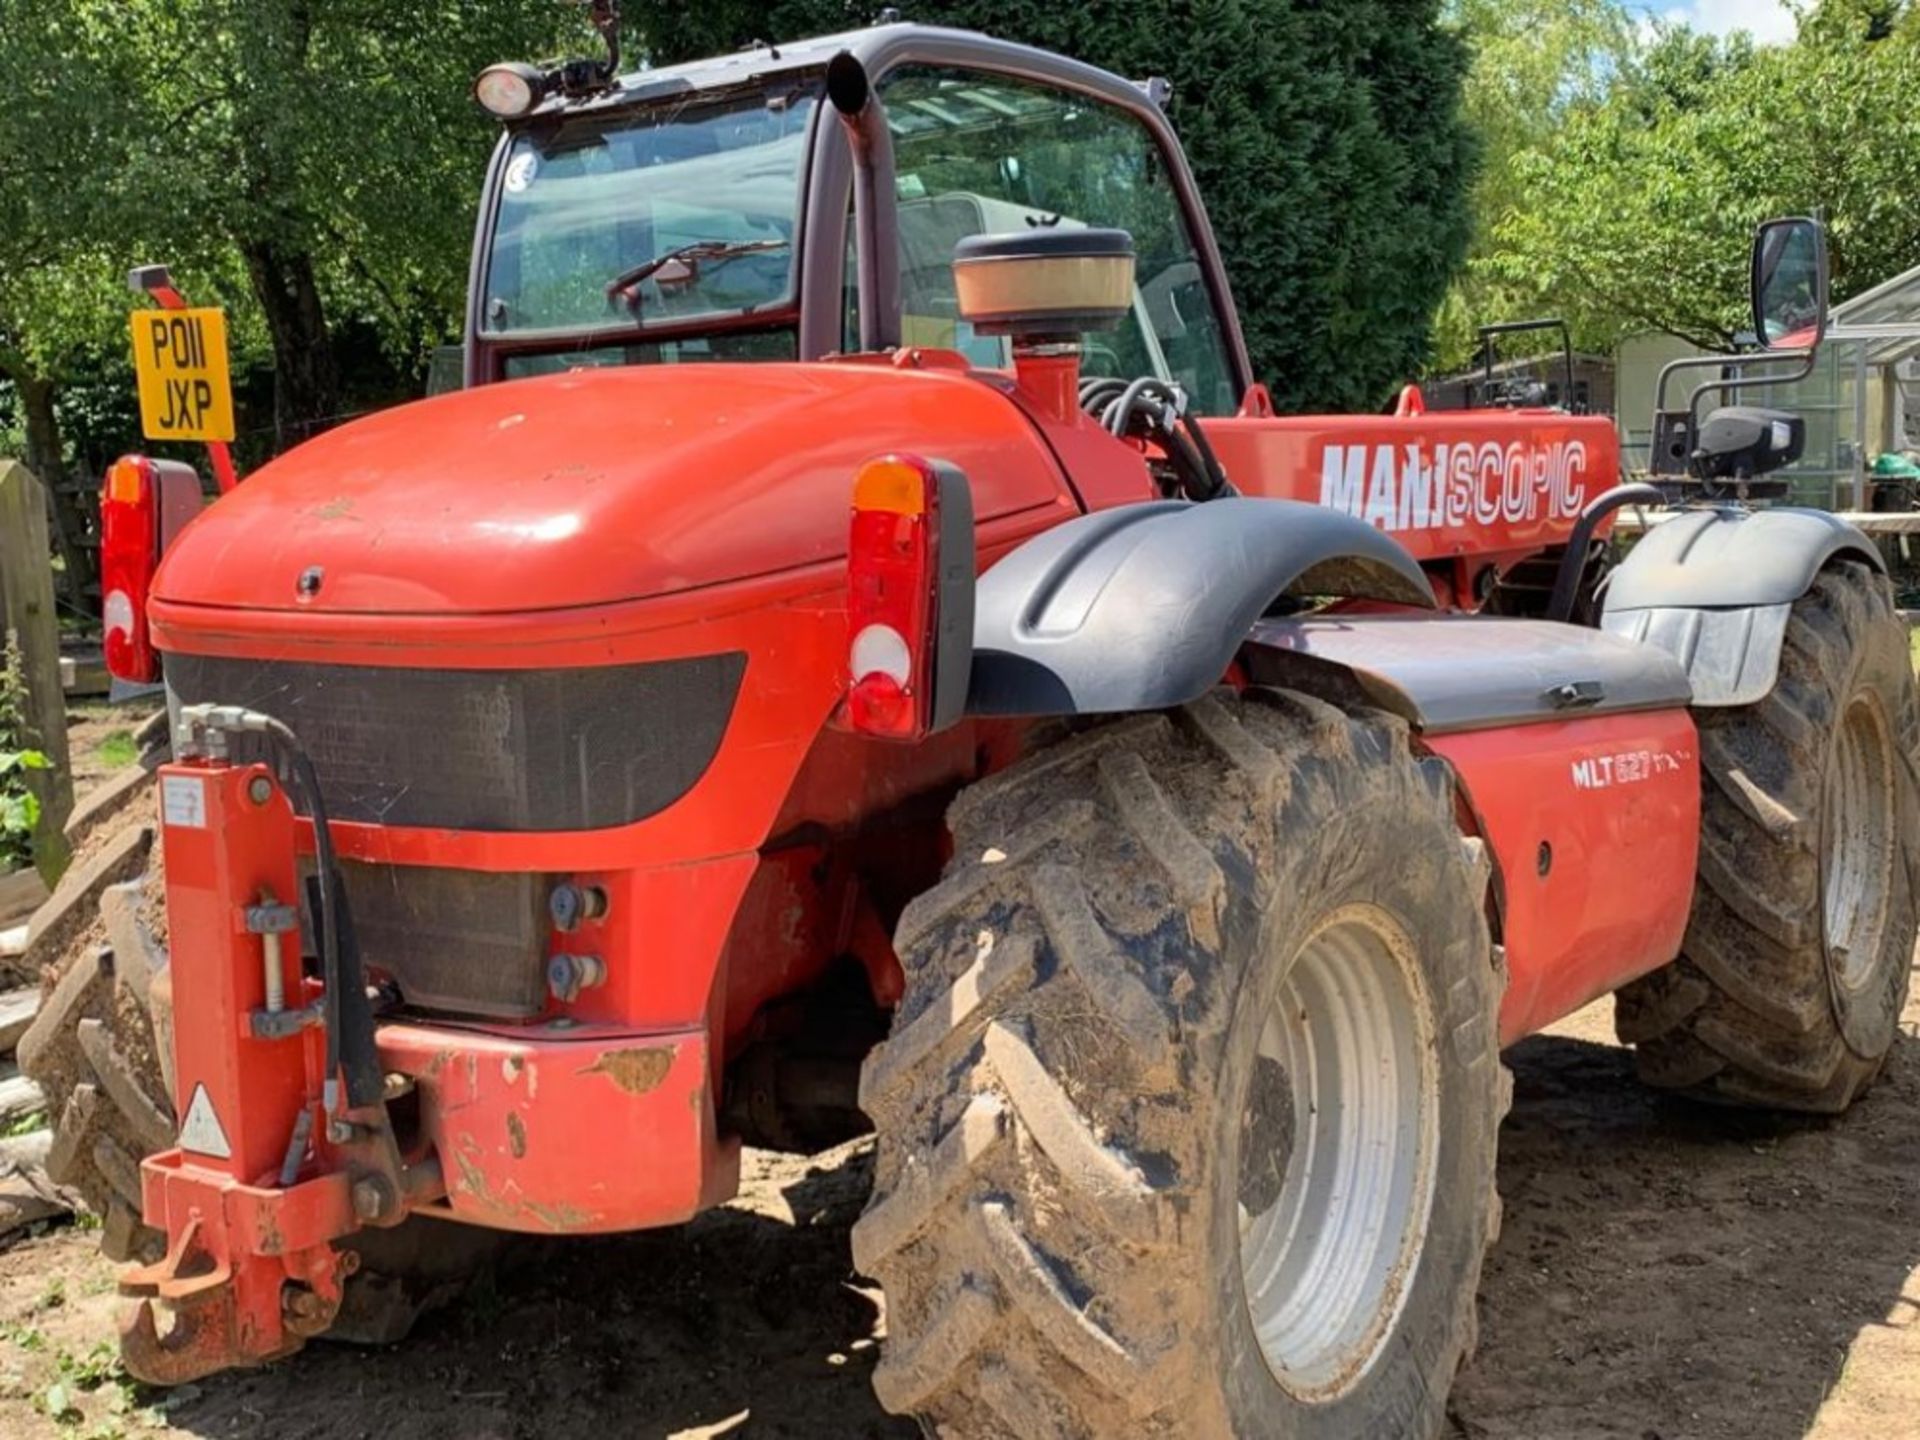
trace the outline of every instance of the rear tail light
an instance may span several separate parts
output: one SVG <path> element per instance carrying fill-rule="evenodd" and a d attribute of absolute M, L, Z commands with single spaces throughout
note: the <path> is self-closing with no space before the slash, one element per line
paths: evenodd
<path fill-rule="evenodd" d="M 855 478 L 849 550 L 849 682 L 847 718 L 856 732 L 911 742 L 954 723 L 963 712 L 972 652 L 973 596 L 973 525 L 970 489 L 958 468 L 912 456 L 888 455 L 866 463 Z"/>
<path fill-rule="evenodd" d="M 129 455 L 110 466 L 103 487 L 101 505 L 101 573 L 106 666 L 113 676 L 128 682 L 151 683 L 160 673 L 147 628 L 146 605 L 159 553 L 159 501 L 152 460 Z"/>

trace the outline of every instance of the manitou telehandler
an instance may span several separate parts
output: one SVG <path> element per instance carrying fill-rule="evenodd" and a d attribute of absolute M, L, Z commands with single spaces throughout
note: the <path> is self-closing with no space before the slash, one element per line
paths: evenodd
<path fill-rule="evenodd" d="M 1837 1112 L 1870 1083 L 1893 1041 L 1913 947 L 1916 702 L 1905 637 L 1873 546 L 1825 513 L 1746 505 L 1778 494 L 1804 431 L 1791 414 L 1705 406 L 1719 371 L 1662 418 L 1660 478 L 1622 489 L 1612 423 L 1543 408 L 1280 418 L 1252 374 L 1208 219 L 1164 111 L 1166 89 L 974 34 L 900 24 L 621 77 L 607 62 L 489 70 L 477 94 L 505 124 L 479 212 L 462 391 L 348 424 L 268 464 L 180 525 L 178 473 L 136 457 L 115 467 L 104 500 L 114 665 L 167 683 L 172 749 L 154 792 L 128 782 L 91 807 L 75 871 L 35 929 L 53 989 L 22 1057 L 60 1109 L 54 1168 L 97 1203 L 125 1272 L 127 1368 L 161 1384 L 285 1356 L 319 1333 L 396 1334 L 453 1240 L 485 1230 L 578 1235 L 676 1224 L 734 1193 L 742 1144 L 803 1150 L 877 1131 L 874 1196 L 853 1237 L 853 1264 L 886 1288 L 879 1399 L 943 1436 L 1431 1437 L 1473 1337 L 1476 1278 L 1498 1223 L 1494 1141 L 1510 1093 L 1500 1048 L 1610 991 L 1648 1081 L 1716 1101 Z M 1818 342 L 1826 288 L 1820 227 L 1795 219 L 1759 231 L 1755 320 L 1776 347 L 1740 373 L 1793 372 Z M 1601 543 L 1620 503 L 1667 501 L 1661 522 L 1608 574 Z"/>

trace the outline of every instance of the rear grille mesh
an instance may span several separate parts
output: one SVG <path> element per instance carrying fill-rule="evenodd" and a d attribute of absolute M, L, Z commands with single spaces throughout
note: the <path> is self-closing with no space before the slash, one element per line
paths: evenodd
<path fill-rule="evenodd" d="M 733 653 L 616 667 L 491 671 L 367 667 L 168 654 L 164 666 L 169 689 L 180 702 L 240 705 L 270 714 L 292 727 L 313 760 L 330 815 L 341 820 L 393 825 L 507 832 L 586 830 L 621 826 L 658 813 L 689 792 L 717 755 L 745 673 L 745 654 Z M 236 759 L 271 760 L 263 744 L 249 754 L 243 743 Z"/>

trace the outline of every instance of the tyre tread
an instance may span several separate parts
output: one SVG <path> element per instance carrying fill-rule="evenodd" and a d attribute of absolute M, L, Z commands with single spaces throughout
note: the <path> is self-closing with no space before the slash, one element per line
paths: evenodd
<path fill-rule="evenodd" d="M 906 908 L 895 938 L 910 984 L 894 1033 L 866 1064 L 860 1094 L 882 1135 L 873 1201 L 854 1229 L 855 1265 L 887 1288 L 890 1338 L 873 1382 L 883 1406 L 951 1436 L 1185 1435 L 1177 1324 L 1142 1327 L 1112 1287 L 1117 1271 L 1173 1261 L 1194 1200 L 1160 1156 L 1131 1152 L 1125 1136 L 1143 1114 L 1176 1125 L 1216 1046 L 1219 953 L 1228 905 L 1263 906 L 1268 876 L 1229 871 L 1208 839 L 1228 817 L 1270 816 L 1316 774 L 1386 774 L 1402 800 L 1454 831 L 1453 777 L 1442 761 L 1413 761 L 1404 722 L 1289 691 L 1258 691 L 1236 700 L 1212 695 L 1168 715 L 1132 717 L 1069 738 L 964 791 L 949 809 L 957 857 L 947 876 Z M 1498 1114 L 1511 1102 L 1511 1079 L 1497 1061 L 1490 1009 L 1454 1042 L 1491 1057 Z M 1470 839 L 1457 848 L 1460 883 L 1483 896 L 1492 870 L 1484 844 Z M 1463 1364 L 1473 1331 L 1470 1284 L 1448 1341 Z M 1490 957 L 1478 993 L 1496 996 L 1503 972 Z M 1497 1198 L 1486 1215 L 1485 1245 L 1499 1233 Z M 1101 1081 L 1077 1079 L 1075 1057 L 1091 1061 Z M 889 1155 L 889 1134 L 926 1136 Z M 1040 1013 L 1057 1017 L 1044 1038 L 1029 1027 Z"/>
<path fill-rule="evenodd" d="M 1882 684 L 1896 745 L 1911 755 L 1920 727 L 1904 627 L 1894 612 L 1886 579 L 1856 560 L 1844 559 L 1824 569 L 1790 613 L 1776 687 L 1753 706 L 1697 712 L 1703 770 L 1702 837 L 1694 903 L 1679 960 L 1622 989 L 1616 1011 L 1616 1033 L 1634 1047 L 1644 1081 L 1713 1102 L 1828 1113 L 1843 1110 L 1871 1084 L 1885 1056 L 1856 1053 L 1845 1038 L 1827 972 L 1820 894 L 1820 812 L 1831 732 L 1859 684 Z M 1912 783 L 1898 778 L 1893 799 L 1906 864 L 1896 863 L 1890 925 L 1913 930 L 1915 878 L 1920 878 Z M 1904 986 L 1906 946 L 1885 942 L 1902 974 L 1888 981 Z"/>

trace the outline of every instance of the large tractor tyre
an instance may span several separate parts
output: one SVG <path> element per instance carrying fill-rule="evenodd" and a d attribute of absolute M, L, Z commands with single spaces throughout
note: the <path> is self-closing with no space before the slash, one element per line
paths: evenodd
<path fill-rule="evenodd" d="M 1920 748 L 1920 721 L 1906 627 L 1895 613 L 1889 583 L 1863 564 L 1844 560 L 1825 569 L 1791 611 L 1776 687 L 1749 707 L 1697 711 L 1704 782 L 1701 846 L 1694 902 L 1679 959 L 1619 993 L 1615 1025 L 1622 1041 L 1636 1046 L 1639 1074 L 1650 1084 L 1712 1101 L 1820 1113 L 1840 1113 L 1872 1083 L 1893 1043 L 1908 990 L 1916 930 L 1916 809 L 1912 758 Z"/>
<path fill-rule="evenodd" d="M 140 760 L 81 802 L 66 832 L 76 858 L 53 895 L 32 920 L 25 964 L 48 984 L 40 1013 L 17 1047 L 19 1064 L 45 1094 L 54 1133 L 46 1166 L 52 1180 L 78 1193 L 101 1222 L 101 1249 L 111 1259 L 152 1261 L 164 1254 L 165 1236 L 141 1222 L 140 1159 L 175 1144 L 172 1061 L 172 995 L 166 942 L 162 853 L 156 837 L 154 772 L 169 756 L 163 716 L 139 734 L 146 746 Z M 498 1245 L 495 1233 L 417 1218 L 391 1230 L 368 1230 L 348 1243 L 361 1254 L 361 1267 L 348 1281 L 342 1310 L 327 1338 L 381 1345 L 402 1338 L 418 1316 L 455 1295 Z"/>
<path fill-rule="evenodd" d="M 1484 852 L 1455 829 L 1452 778 L 1442 762 L 1415 758 L 1400 722 L 1279 691 L 1099 724 L 962 793 L 950 813 L 957 855 L 943 881 L 908 907 L 896 934 L 908 986 L 890 1037 L 864 1069 L 861 1100 L 879 1131 L 874 1197 L 852 1234 L 856 1267 L 884 1283 L 889 1339 L 874 1381 L 881 1402 L 944 1437 L 1427 1437 L 1439 1432 L 1449 1385 L 1474 1344 L 1476 1282 L 1500 1213 L 1493 1189 L 1496 1131 L 1510 1090 L 1497 1051 L 1498 975 L 1484 913 Z"/>

